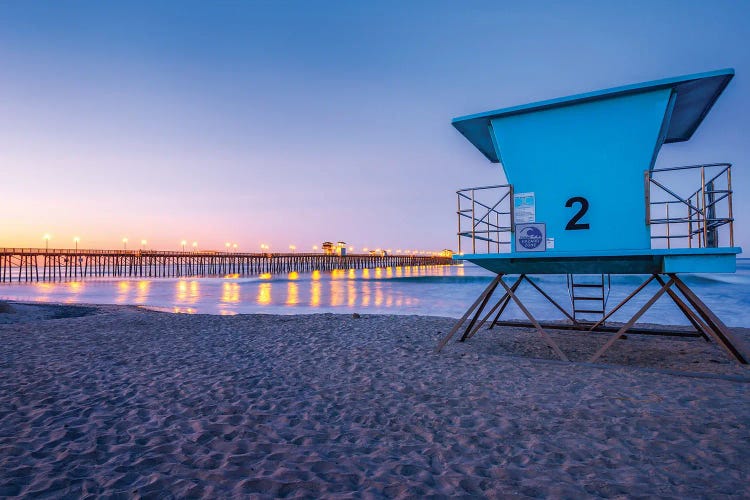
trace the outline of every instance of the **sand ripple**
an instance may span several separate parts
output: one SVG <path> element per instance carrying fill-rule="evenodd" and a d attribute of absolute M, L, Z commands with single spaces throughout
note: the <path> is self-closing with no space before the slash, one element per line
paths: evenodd
<path fill-rule="evenodd" d="M 452 344 L 439 357 L 431 354 L 437 340 L 452 324 L 444 318 L 322 315 L 287 317 L 258 315 L 233 317 L 179 316 L 111 306 L 92 315 L 0 325 L 0 496 L 49 496 L 270 497 L 420 497 L 429 495 L 479 497 L 750 497 L 750 407 L 748 372 L 722 362 L 700 361 L 687 369 L 706 367 L 721 375 L 700 377 L 629 366 L 568 364 L 529 358 L 508 346 L 532 334 L 519 328 L 505 337 L 484 331 L 466 344 Z M 686 340 L 648 339 L 652 347 L 674 352 L 670 341 L 690 350 Z"/>

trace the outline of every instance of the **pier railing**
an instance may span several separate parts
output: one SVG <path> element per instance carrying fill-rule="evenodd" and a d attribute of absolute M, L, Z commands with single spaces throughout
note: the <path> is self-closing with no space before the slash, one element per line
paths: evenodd
<path fill-rule="evenodd" d="M 476 187 L 457 190 L 458 244 L 458 253 L 501 253 L 510 252 L 510 234 L 512 230 L 513 213 L 513 187 L 509 185 L 497 185 L 493 186 Z"/>
<path fill-rule="evenodd" d="M 734 246 L 731 167 L 730 163 L 714 163 L 716 164 L 695 165 L 656 169 L 645 172 L 647 221 L 651 228 L 652 247 L 680 248 L 705 247 Z"/>
<path fill-rule="evenodd" d="M 269 253 L 248 253 L 205 251 L 183 252 L 140 250 L 91 250 L 12 248 L 0 248 L 0 283 L 42 281 L 65 281 L 97 277 L 126 278 L 224 276 L 232 275 L 245 276 L 273 273 L 324 271 L 339 269 L 357 269 L 400 266 L 448 265 L 454 263 L 450 257 L 406 255 L 333 255 L 298 253 L 287 254 Z"/>

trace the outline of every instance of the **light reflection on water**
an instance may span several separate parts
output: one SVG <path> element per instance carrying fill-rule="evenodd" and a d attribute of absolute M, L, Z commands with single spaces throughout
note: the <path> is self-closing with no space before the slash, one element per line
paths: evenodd
<path fill-rule="evenodd" d="M 220 299 L 222 303 L 227 303 L 232 304 L 240 302 L 240 288 L 238 283 L 234 281 L 230 281 L 222 283 L 222 295 Z"/>
<path fill-rule="evenodd" d="M 101 303 L 141 305 L 178 313 L 204 313 L 224 315 L 261 312 L 278 313 L 337 312 L 344 310 L 401 314 L 427 314 L 436 311 L 419 310 L 420 305 L 427 303 L 431 309 L 441 301 L 438 292 L 433 299 L 430 294 L 442 288 L 439 282 L 421 282 L 418 277 L 458 276 L 459 266 L 404 267 L 400 266 L 369 269 L 345 269 L 304 273 L 293 272 L 277 275 L 266 273 L 253 277 L 241 277 L 236 275 L 208 278 L 121 279 L 117 280 L 91 279 L 75 282 L 14 284 L 0 286 L 0 297 L 8 299 L 68 303 Z"/>
<path fill-rule="evenodd" d="M 128 302 L 131 283 L 130 281 L 121 281 L 117 283 L 117 296 L 115 302 L 119 304 L 124 304 Z M 81 286 L 82 282 L 76 282 Z"/>
<path fill-rule="evenodd" d="M 299 304 L 299 285 L 293 281 L 289 281 L 287 285 L 287 298 L 284 304 L 291 306 Z"/>
<path fill-rule="evenodd" d="M 265 282 L 258 285 L 257 303 L 260 305 L 267 305 L 271 303 L 271 283 L 265 283 Z"/>
<path fill-rule="evenodd" d="M 148 299 L 151 286 L 151 281 L 142 279 L 137 281 L 137 294 L 134 301 L 135 304 L 142 305 L 147 304 L 147 299 Z"/>
<path fill-rule="evenodd" d="M 0 299 L 60 303 L 127 304 L 144 305 L 169 312 L 220 314 L 257 313 L 286 314 L 332 312 L 356 312 L 378 314 L 415 314 L 460 317 L 491 280 L 491 274 L 475 266 L 402 266 L 359 270 L 353 269 L 308 273 L 268 274 L 252 277 L 227 276 L 210 278 L 156 279 L 90 279 L 80 282 L 0 284 Z M 737 274 L 685 276 L 685 280 L 722 320 L 732 326 L 747 326 L 750 321 L 750 261 L 739 260 Z M 518 293 L 538 319 L 558 319 L 561 315 L 532 289 L 522 287 Z M 659 300 L 643 318 L 643 322 L 685 324 L 684 320 L 671 302 Z M 561 304 L 570 305 L 564 276 L 535 276 L 534 280 Z M 644 280 L 642 276 L 614 276 L 609 308 L 615 305 Z M 645 299 L 629 303 L 614 315 L 613 321 L 626 321 L 644 303 Z M 513 304 L 506 310 L 509 318 L 523 318 L 523 314 Z"/>

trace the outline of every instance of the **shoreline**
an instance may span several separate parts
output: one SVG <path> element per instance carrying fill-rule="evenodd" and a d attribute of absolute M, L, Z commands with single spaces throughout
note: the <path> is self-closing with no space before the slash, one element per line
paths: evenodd
<path fill-rule="evenodd" d="M 90 281 L 1 287 L 0 300 L 109 304 L 115 305 L 138 304 L 177 312 L 219 314 L 248 314 L 267 313 L 290 315 L 329 312 L 336 314 L 361 313 L 447 316 L 459 318 L 492 279 L 479 267 L 438 266 L 431 268 L 420 268 L 409 273 L 383 268 L 380 273 L 366 275 L 366 271 L 298 274 L 294 276 L 274 275 L 265 280 L 221 279 L 171 279 Z M 750 326 L 750 311 L 746 306 L 743 286 L 749 283 L 750 269 L 740 264 L 737 275 L 686 276 L 695 290 L 716 315 L 732 327 Z M 690 326 L 689 322 L 668 298 L 656 302 L 640 320 L 647 322 Z M 531 287 L 521 287 L 520 297 L 541 321 L 565 318 Z M 643 282 L 644 276 L 615 276 L 608 304 L 614 305 Z M 570 297 L 563 276 L 539 276 L 539 284 L 567 309 Z M 625 322 L 635 313 L 646 296 L 627 304 L 613 316 L 612 320 Z M 507 309 L 504 318 L 512 320 L 525 320 L 524 314 L 512 303 Z"/>
<path fill-rule="evenodd" d="M 750 431 L 750 373 L 701 340 L 629 336 L 604 364 L 566 363 L 550 359 L 543 342 L 525 328 L 503 328 L 499 334 L 483 330 L 465 344 L 449 343 L 440 355 L 432 351 L 455 319 L 425 316 L 331 314 L 293 315 L 195 315 L 155 312 L 132 306 L 13 304 L 22 315 L 36 308 L 36 316 L 27 321 L 2 322 L 10 313 L 0 313 L 0 495 L 168 494 L 207 496 L 320 496 L 366 494 L 378 497 L 437 495 L 503 496 L 747 496 L 749 450 L 745 444 Z M 682 370 L 650 366 L 676 347 Z M 567 335 L 567 348 L 585 355 L 587 339 Z M 747 342 L 748 329 L 732 329 Z"/>
<path fill-rule="evenodd" d="M 431 315 L 366 313 L 308 312 L 283 314 L 274 313 L 244 313 L 220 314 L 173 311 L 163 307 L 132 304 L 67 303 L 0 300 L 0 306 L 5 304 L 18 310 L 8 314 L 0 307 L 0 327 L 4 325 L 80 317 L 131 310 L 178 317 L 213 318 L 247 318 L 258 317 L 277 318 L 281 321 L 287 321 L 291 318 L 341 317 L 346 318 L 412 318 L 447 322 L 445 328 L 450 329 L 458 318 Z M 659 360 L 638 358 L 647 354 L 649 338 L 656 338 L 653 334 L 628 332 L 620 343 L 629 338 L 640 339 L 639 351 L 630 356 L 602 356 L 608 361 L 589 363 L 583 355 L 609 337 L 610 333 L 568 330 L 543 327 L 558 342 L 577 353 L 579 357 L 568 362 L 557 359 L 532 327 L 498 325 L 493 332 L 508 332 L 514 337 L 508 342 L 501 336 L 491 350 L 496 355 L 529 359 L 538 361 L 606 368 L 617 366 L 639 369 L 656 369 L 639 363 L 645 361 L 652 364 Z M 653 328 L 663 331 L 674 329 L 676 336 L 664 335 L 653 341 L 653 347 L 660 347 L 662 359 L 664 360 L 663 344 L 680 347 L 679 353 L 684 355 L 685 348 L 714 356 L 706 363 L 692 357 L 688 362 L 702 368 L 723 364 L 732 372 L 750 377 L 750 369 L 734 362 L 712 342 L 705 342 L 696 336 L 680 336 L 680 333 L 696 333 L 690 326 L 649 323 L 638 323 L 633 327 L 642 327 L 644 331 Z M 485 324 L 475 337 L 463 343 L 457 342 L 458 335 L 454 336 L 446 346 L 444 350 L 459 349 L 463 353 L 472 342 L 478 342 L 478 337 L 493 336 Z M 737 337 L 743 352 L 750 353 L 750 328 L 728 327 Z M 680 370 L 680 361 L 676 359 L 670 361 L 677 369 L 662 369 L 664 373 L 689 374 L 687 362 Z M 622 326 L 621 322 L 608 322 L 607 324 L 616 327 Z M 695 375 L 706 373 L 699 370 Z M 522 336 L 522 332 L 531 334 Z M 15 312 L 22 313 L 16 317 Z M 442 338 L 439 334 L 437 340 Z"/>

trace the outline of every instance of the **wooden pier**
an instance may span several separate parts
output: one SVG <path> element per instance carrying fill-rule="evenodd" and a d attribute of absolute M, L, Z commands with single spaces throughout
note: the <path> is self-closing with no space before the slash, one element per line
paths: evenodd
<path fill-rule="evenodd" d="M 205 251 L 183 252 L 139 250 L 76 250 L 20 248 L 0 248 L 0 283 L 64 281 L 98 277 L 128 278 L 194 277 L 235 275 L 244 276 L 257 275 L 265 273 L 309 272 L 317 270 L 356 269 L 399 266 L 449 265 L 454 262 L 448 257 L 406 255 L 327 255 L 315 253 L 241 253 Z"/>

